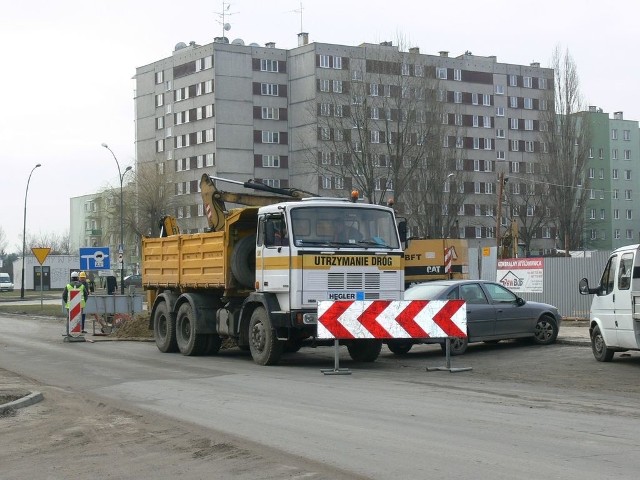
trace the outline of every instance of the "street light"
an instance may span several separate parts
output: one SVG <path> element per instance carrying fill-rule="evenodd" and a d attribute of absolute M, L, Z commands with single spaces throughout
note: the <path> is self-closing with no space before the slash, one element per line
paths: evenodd
<path fill-rule="evenodd" d="M 123 222 L 123 181 L 124 175 L 133 168 L 130 166 L 127 167 L 124 172 L 121 172 L 120 166 L 117 158 L 114 153 L 105 142 L 100 145 L 110 151 L 117 165 L 119 178 L 120 182 L 120 236 L 119 255 L 122 259 L 120 266 L 120 286 L 121 294 L 124 295 L 124 252 L 123 229 L 124 231 Z"/>
<path fill-rule="evenodd" d="M 22 260 L 22 264 L 21 287 L 21 299 L 24 299 L 25 273 L 25 260 L 26 238 L 26 221 L 27 201 L 27 197 L 30 180 L 32 174 L 35 169 L 40 167 L 42 164 L 36 164 L 31 171 L 27 183 L 25 193 L 24 209 L 23 230 L 23 237 Z"/>

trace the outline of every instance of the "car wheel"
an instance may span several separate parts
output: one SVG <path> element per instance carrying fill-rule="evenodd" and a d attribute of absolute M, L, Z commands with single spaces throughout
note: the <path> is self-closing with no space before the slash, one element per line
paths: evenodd
<path fill-rule="evenodd" d="M 466 352 L 468 345 L 468 337 L 452 337 L 450 340 L 450 355 L 454 356 L 463 354 Z M 444 341 L 441 345 L 442 353 L 446 355 L 446 344 Z"/>
<path fill-rule="evenodd" d="M 535 344 L 542 345 L 546 345 L 554 343 L 556 341 L 558 333 L 558 327 L 555 321 L 550 316 L 544 315 L 539 318 L 535 326 L 533 339 Z"/>
<path fill-rule="evenodd" d="M 406 354 L 412 349 L 413 343 L 409 341 L 403 340 L 388 340 L 387 345 L 388 349 L 393 353 L 397 355 L 402 355 Z"/>
<path fill-rule="evenodd" d="M 611 361 L 614 355 L 614 351 L 608 348 L 598 326 L 595 326 L 592 332 L 591 337 L 591 344 L 593 353 L 596 360 L 602 362 L 607 362 Z"/>

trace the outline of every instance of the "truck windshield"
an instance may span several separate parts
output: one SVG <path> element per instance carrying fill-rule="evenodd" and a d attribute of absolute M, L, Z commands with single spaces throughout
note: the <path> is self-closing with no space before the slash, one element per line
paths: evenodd
<path fill-rule="evenodd" d="M 395 249 L 399 248 L 399 243 L 395 221 L 391 211 L 373 208 L 360 208 L 344 206 L 337 207 L 317 206 L 311 205 L 292 209 L 291 214 L 293 242 L 297 246 L 327 245 L 340 247 L 375 248 L 382 248 Z"/>

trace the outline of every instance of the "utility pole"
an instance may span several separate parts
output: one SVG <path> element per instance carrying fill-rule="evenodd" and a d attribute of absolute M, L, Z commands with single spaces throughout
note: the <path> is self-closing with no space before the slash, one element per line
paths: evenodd
<path fill-rule="evenodd" d="M 502 207 L 502 203 L 504 183 L 504 173 L 500 171 L 498 178 L 498 204 L 497 208 L 496 231 L 497 259 L 501 258 L 501 225 Z"/>

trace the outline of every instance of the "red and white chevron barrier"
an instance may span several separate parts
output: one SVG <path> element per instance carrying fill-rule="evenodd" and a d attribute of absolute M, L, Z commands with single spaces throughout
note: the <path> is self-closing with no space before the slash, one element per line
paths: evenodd
<path fill-rule="evenodd" d="M 318 305 L 318 315 L 317 338 L 322 339 L 358 339 L 427 338 L 467 337 L 466 303 L 462 300 L 433 301 L 419 300 L 393 301 L 375 300 L 371 301 L 321 301 Z"/>
<path fill-rule="evenodd" d="M 74 335 L 81 334 L 81 327 L 82 309 L 81 307 L 82 293 L 80 289 L 71 289 L 69 292 L 69 309 L 68 314 L 69 330 L 69 334 Z"/>

